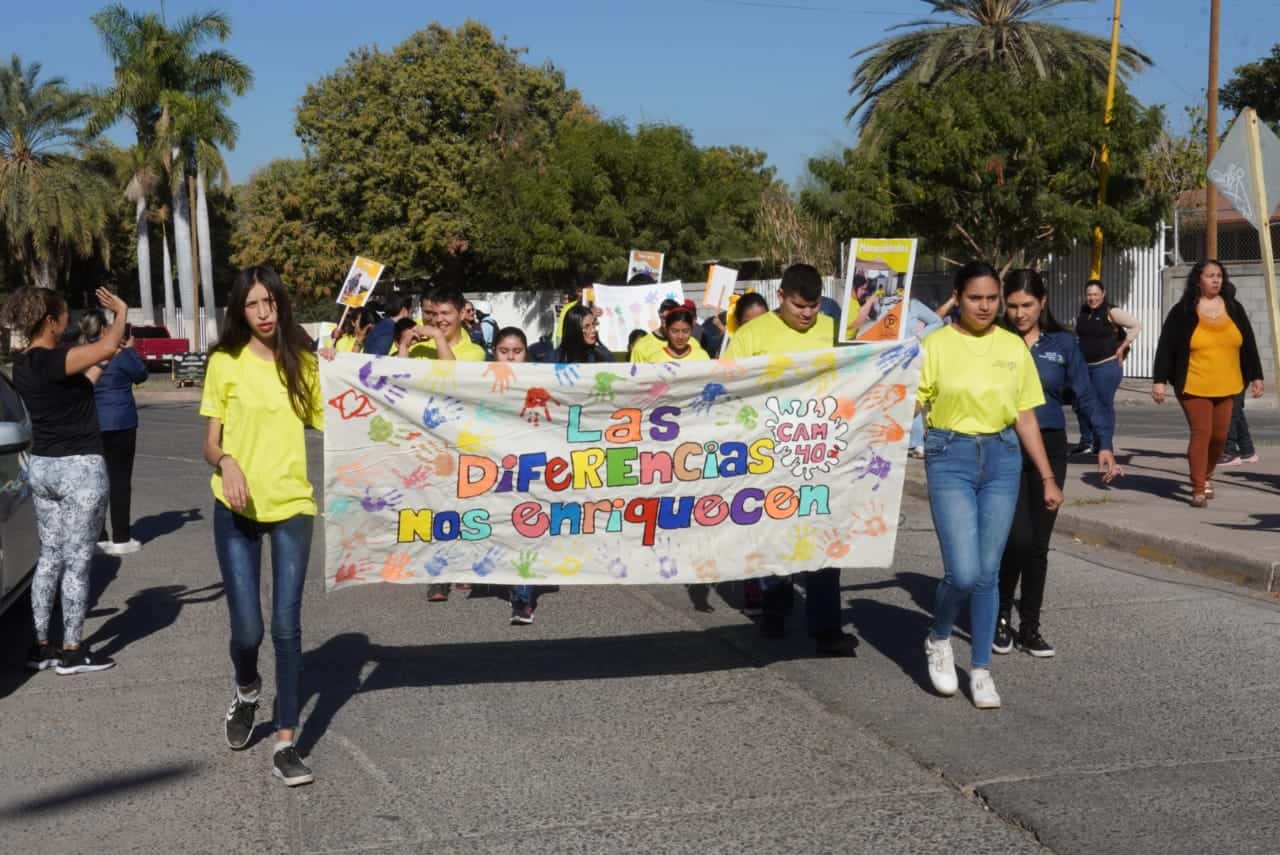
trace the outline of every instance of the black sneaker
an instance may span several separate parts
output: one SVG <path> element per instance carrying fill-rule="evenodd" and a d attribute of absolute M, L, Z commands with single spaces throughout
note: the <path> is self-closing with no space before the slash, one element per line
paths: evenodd
<path fill-rule="evenodd" d="M 237 689 L 233 695 L 233 699 L 226 714 L 225 725 L 225 735 L 228 746 L 233 750 L 241 750 L 248 746 L 254 728 L 256 712 L 259 704 L 256 691 L 253 700 L 244 700 Z"/>
<path fill-rule="evenodd" d="M 999 654 L 1007 654 L 1013 651 L 1014 645 L 1013 632 L 1010 626 L 1008 616 L 1002 613 L 998 619 L 993 642 L 993 652 Z"/>
<path fill-rule="evenodd" d="M 92 652 L 88 647 L 84 646 L 74 650 L 63 650 L 60 658 L 55 667 L 56 673 L 60 675 L 69 675 L 102 671 L 112 668 L 117 664 L 113 659 Z"/>
<path fill-rule="evenodd" d="M 273 773 L 275 777 L 279 778 L 288 786 L 292 787 L 308 784 L 314 782 L 314 776 L 311 770 L 302 760 L 294 744 L 289 744 L 273 753 Z"/>
<path fill-rule="evenodd" d="M 1018 644 L 1021 649 L 1034 657 L 1041 658 L 1053 657 L 1056 652 L 1053 646 L 1045 640 L 1036 628 L 1020 631 Z"/>
<path fill-rule="evenodd" d="M 775 614 L 765 613 L 761 618 L 759 625 L 759 630 L 761 635 L 766 638 L 773 639 L 780 639 L 784 637 L 786 633 L 785 626 L 785 617 L 780 614 Z"/>
<path fill-rule="evenodd" d="M 47 642 L 42 643 L 37 642 L 32 645 L 27 658 L 27 667 L 32 670 L 40 671 L 55 667 L 59 662 L 59 654 L 51 644 Z"/>
<path fill-rule="evenodd" d="M 840 631 L 816 634 L 816 653 L 823 656 L 846 657 L 856 656 L 856 649 L 859 643 L 858 639 L 854 635 Z"/>
<path fill-rule="evenodd" d="M 1082 455 L 1092 453 L 1092 443 L 1079 442 L 1069 449 L 1069 455 Z"/>
<path fill-rule="evenodd" d="M 759 579 L 748 579 L 743 582 L 743 614 L 747 616 L 760 616 L 763 612 L 763 599 L 761 585 Z"/>
<path fill-rule="evenodd" d="M 517 601 L 512 603 L 511 617 L 510 620 L 511 625 L 531 625 L 534 621 L 534 609 L 531 604 L 525 602 Z"/>

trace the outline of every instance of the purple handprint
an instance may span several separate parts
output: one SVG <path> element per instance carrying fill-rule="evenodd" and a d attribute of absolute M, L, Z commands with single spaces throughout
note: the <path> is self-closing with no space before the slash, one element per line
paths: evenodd
<path fill-rule="evenodd" d="M 360 381 L 366 388 L 380 393 L 387 404 L 394 405 L 407 394 L 407 388 L 394 381 L 408 379 L 412 376 L 408 373 L 398 373 L 392 374 L 378 373 L 374 370 L 378 360 L 374 359 L 368 362 L 359 369 L 358 376 Z"/>
<path fill-rule="evenodd" d="M 396 510 L 403 498 L 402 494 L 397 490 L 393 489 L 381 491 L 376 496 L 372 488 L 366 487 L 364 496 L 361 500 L 361 507 L 368 512 L 376 512 L 384 510 Z"/>

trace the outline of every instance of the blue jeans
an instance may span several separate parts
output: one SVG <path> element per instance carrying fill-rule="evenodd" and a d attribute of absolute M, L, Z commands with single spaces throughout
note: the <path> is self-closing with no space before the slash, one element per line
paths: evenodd
<path fill-rule="evenodd" d="M 1115 397 L 1123 376 L 1122 366 L 1118 358 L 1103 363 L 1088 366 L 1090 380 L 1101 408 L 1107 413 L 1113 426 L 1113 433 L 1118 431 L 1115 425 Z M 1096 448 L 1097 438 L 1094 433 L 1092 424 L 1077 402 L 1072 401 L 1080 429 L 1080 443 Z"/>
<path fill-rule="evenodd" d="M 536 607 L 537 601 L 537 591 L 535 586 L 529 585 L 513 585 L 510 590 L 509 595 L 509 601 L 513 606 L 519 603 L 526 604 L 531 607 Z"/>
<path fill-rule="evenodd" d="M 258 652 L 264 636 L 260 597 L 260 581 L 262 538 L 269 535 L 273 570 L 271 632 L 276 660 L 275 724 L 278 729 L 290 729 L 298 726 L 302 661 L 300 611 L 315 517 L 302 514 L 274 523 L 258 522 L 235 513 L 219 502 L 215 502 L 213 518 L 215 546 L 230 614 L 231 635 L 230 652 L 238 687 L 246 687 L 258 682 Z"/>
<path fill-rule="evenodd" d="M 999 572 L 1018 497 L 1022 464 L 1020 444 L 1014 429 L 1008 428 L 996 435 L 968 435 L 932 428 L 925 439 L 925 461 L 932 517 L 942 553 L 944 577 L 937 587 L 932 635 L 936 640 L 948 639 L 964 601 L 969 600 L 972 646 L 972 665 L 976 668 L 989 668 L 999 605 Z"/>

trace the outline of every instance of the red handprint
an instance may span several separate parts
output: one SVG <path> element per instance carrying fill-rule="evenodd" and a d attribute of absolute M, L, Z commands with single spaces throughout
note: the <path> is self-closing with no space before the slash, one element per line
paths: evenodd
<path fill-rule="evenodd" d="M 335 576 L 335 584 L 341 584 L 354 581 L 364 581 L 362 574 L 371 568 L 368 564 L 363 563 L 359 564 L 351 563 L 347 563 L 339 566 L 338 570 Z"/>
<path fill-rule="evenodd" d="M 401 476 L 402 485 L 407 489 L 417 489 L 424 488 L 430 483 L 432 471 L 426 466 L 420 465 L 411 472 Z"/>
<path fill-rule="evenodd" d="M 547 403 L 553 403 L 558 406 L 564 406 L 561 402 L 549 393 L 545 388 L 534 387 L 527 390 L 524 406 L 521 411 L 520 416 L 535 427 L 539 426 L 544 419 L 548 422 L 553 421 Z M 541 414 L 537 411 L 541 409 Z"/>
<path fill-rule="evenodd" d="M 352 389 L 348 389 L 341 394 L 327 401 L 331 407 L 337 410 L 343 420 L 368 417 L 378 411 L 367 396 Z"/>

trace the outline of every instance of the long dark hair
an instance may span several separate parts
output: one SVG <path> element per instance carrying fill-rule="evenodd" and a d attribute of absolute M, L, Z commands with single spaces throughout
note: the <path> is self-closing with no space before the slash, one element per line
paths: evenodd
<path fill-rule="evenodd" d="M 1202 274 L 1209 265 L 1214 265 L 1221 271 L 1223 279 L 1220 293 L 1226 302 L 1234 302 L 1236 297 L 1236 288 L 1229 278 L 1227 270 L 1223 264 L 1215 259 L 1204 259 L 1194 265 L 1189 272 L 1183 294 L 1179 303 L 1188 308 L 1194 309 L 1200 297 L 1199 283 Z"/>
<path fill-rule="evenodd" d="M 953 288 L 957 295 L 962 295 L 969 282 L 979 278 L 989 277 L 1000 283 L 1000 276 L 998 272 L 990 263 L 983 261 L 970 261 L 959 268 L 954 278 Z"/>
<path fill-rule="evenodd" d="M 582 328 L 582 324 L 585 318 L 592 313 L 592 309 L 579 303 L 568 310 L 564 320 L 560 349 L 564 362 L 594 362 L 596 348 L 586 344 Z"/>
<path fill-rule="evenodd" d="M 751 292 L 742 295 L 735 304 L 733 310 L 736 325 L 740 326 L 744 323 L 743 316 L 747 310 L 754 306 L 758 306 L 767 312 L 769 307 L 766 298 L 755 292 Z"/>
<path fill-rule="evenodd" d="M 278 373 L 287 390 L 292 408 L 297 416 L 305 423 L 312 419 L 316 377 L 303 369 L 303 359 L 315 358 L 310 353 L 310 342 L 303 329 L 294 322 L 288 294 L 279 276 L 271 266 L 261 265 L 241 269 L 230 291 L 224 328 L 212 351 L 238 355 L 254 336 L 245 315 L 245 306 L 249 291 L 258 283 L 266 288 L 275 305 L 277 314 L 273 351 Z"/>
<path fill-rule="evenodd" d="M 1039 272 L 1028 268 L 1010 270 L 1004 278 L 1002 291 L 1005 301 L 1015 293 L 1024 292 L 1044 304 L 1039 320 L 1039 328 L 1044 332 L 1060 332 L 1065 329 L 1054 317 L 1047 304 L 1047 289 Z M 1012 330 L 1012 325 L 1007 321 L 1007 312 L 1001 317 L 1002 325 Z"/>

